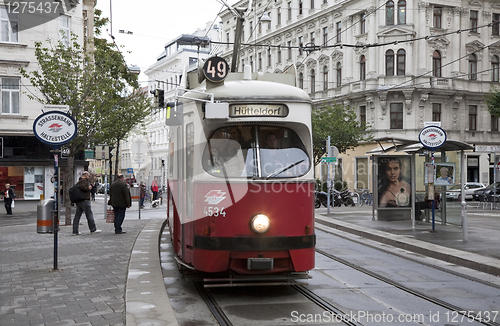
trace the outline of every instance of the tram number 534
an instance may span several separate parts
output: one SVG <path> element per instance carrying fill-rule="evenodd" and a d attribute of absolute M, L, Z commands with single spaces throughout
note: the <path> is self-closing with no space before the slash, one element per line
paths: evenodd
<path fill-rule="evenodd" d="M 229 66 L 227 62 L 223 58 L 219 57 L 210 57 L 205 63 L 203 68 L 203 72 L 205 76 L 209 81 L 216 82 L 220 82 L 225 79 L 227 75 L 229 70 Z"/>
<path fill-rule="evenodd" d="M 221 216 L 225 217 L 226 215 L 226 211 L 225 213 L 224 207 L 220 208 L 219 207 L 215 207 L 207 206 L 209 207 L 204 207 L 204 212 L 205 216 L 209 216 L 212 217 L 212 216 L 216 217 Z"/>

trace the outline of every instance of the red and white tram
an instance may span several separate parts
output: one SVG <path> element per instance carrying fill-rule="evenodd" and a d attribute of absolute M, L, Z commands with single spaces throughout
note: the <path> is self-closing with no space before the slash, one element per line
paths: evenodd
<path fill-rule="evenodd" d="M 168 221 L 177 261 L 184 266 L 199 272 L 212 273 L 224 273 L 232 277 L 267 275 L 291 278 L 313 268 L 315 251 L 314 214 L 314 179 L 312 162 L 311 101 L 307 93 L 295 86 L 295 76 L 291 74 L 272 74 L 230 73 L 226 75 L 227 63 L 220 58 L 211 58 L 205 63 L 204 74 L 211 79 L 199 84 L 197 72 L 188 73 L 185 83 L 191 85 L 179 99 L 175 107 L 168 108 L 167 119 L 171 147 L 168 163 Z"/>

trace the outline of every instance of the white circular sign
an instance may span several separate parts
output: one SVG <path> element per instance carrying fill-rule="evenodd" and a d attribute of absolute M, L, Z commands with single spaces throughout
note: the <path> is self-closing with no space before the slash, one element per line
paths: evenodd
<path fill-rule="evenodd" d="M 428 148 L 433 149 L 441 147 L 445 143 L 447 138 L 446 133 L 442 128 L 435 126 L 429 126 L 422 129 L 419 134 L 419 140 L 421 144 Z"/>
<path fill-rule="evenodd" d="M 65 144 L 72 140 L 76 136 L 77 130 L 77 123 L 72 117 L 64 113 L 57 111 L 48 111 L 37 117 L 33 124 L 33 130 L 36 137 L 44 143 L 56 146 Z"/>

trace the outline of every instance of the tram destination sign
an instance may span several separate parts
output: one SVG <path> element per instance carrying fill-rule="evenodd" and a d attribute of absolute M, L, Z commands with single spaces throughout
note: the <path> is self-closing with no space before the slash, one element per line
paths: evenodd
<path fill-rule="evenodd" d="M 422 145 L 432 150 L 441 147 L 445 143 L 447 138 L 446 133 L 442 128 L 435 126 L 427 126 L 422 129 L 419 134 L 419 140 Z"/>
<path fill-rule="evenodd" d="M 71 116 L 59 111 L 48 111 L 37 117 L 33 124 L 33 130 L 36 137 L 44 143 L 55 146 L 59 146 L 67 143 L 75 137 L 77 132 L 77 123 Z"/>
<path fill-rule="evenodd" d="M 279 105 L 273 104 L 234 104 L 230 106 L 230 117 L 234 118 L 235 117 L 285 117 L 288 115 L 289 111 L 288 107 L 283 104 Z"/>

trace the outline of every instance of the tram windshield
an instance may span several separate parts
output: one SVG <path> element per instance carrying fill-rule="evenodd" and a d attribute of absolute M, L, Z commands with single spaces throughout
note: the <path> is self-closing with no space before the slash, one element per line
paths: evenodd
<path fill-rule="evenodd" d="M 254 126 L 231 126 L 218 129 L 210 136 L 204 151 L 202 161 L 203 168 L 211 175 L 219 177 L 238 177 L 270 179 L 275 178 L 290 178 L 304 175 L 309 171 L 311 163 L 304 144 L 295 131 L 284 127 Z"/>

